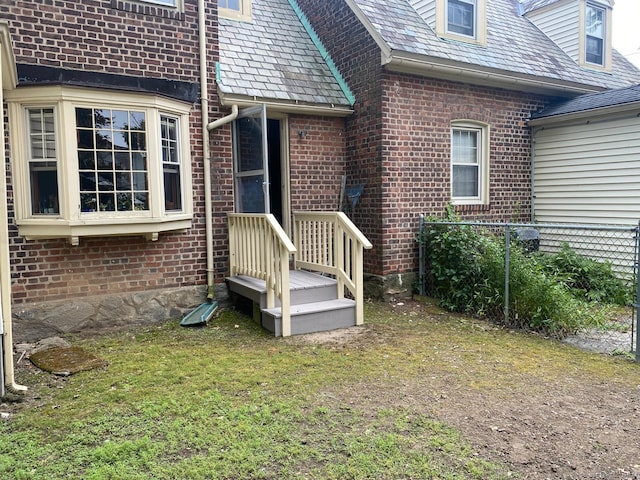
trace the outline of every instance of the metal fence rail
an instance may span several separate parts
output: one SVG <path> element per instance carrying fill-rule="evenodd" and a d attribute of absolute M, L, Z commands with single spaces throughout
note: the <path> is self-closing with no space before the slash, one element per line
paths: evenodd
<path fill-rule="evenodd" d="M 601 262 L 609 263 L 616 276 L 635 292 L 635 302 L 622 309 L 616 317 L 615 329 L 604 331 L 583 331 L 569 337 L 567 341 L 578 346 L 607 353 L 628 352 L 635 352 L 636 361 L 640 362 L 640 338 L 637 334 L 640 324 L 638 312 L 640 308 L 640 285 L 637 272 L 640 236 L 638 226 L 619 226 L 560 224 L 536 224 L 429 221 L 420 215 L 419 246 L 419 287 L 421 295 L 434 296 L 435 286 L 430 279 L 425 242 L 421 241 L 426 228 L 433 225 L 445 226 L 450 229 L 471 228 L 504 242 L 505 283 L 503 292 L 504 302 L 502 306 L 502 313 L 507 324 L 509 319 L 510 287 L 510 265 L 511 247 L 514 242 L 519 243 L 525 250 L 549 253 L 557 253 L 566 245 L 579 255 Z"/>

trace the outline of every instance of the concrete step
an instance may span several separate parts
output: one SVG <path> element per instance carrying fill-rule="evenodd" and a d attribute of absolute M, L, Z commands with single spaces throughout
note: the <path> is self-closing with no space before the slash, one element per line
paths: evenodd
<path fill-rule="evenodd" d="M 293 335 L 325 331 L 354 326 L 356 322 L 355 309 L 355 301 L 348 299 L 335 299 L 301 304 L 291 305 L 291 334 Z M 272 332 L 277 336 L 282 336 L 282 315 L 280 306 L 269 309 L 262 309 L 261 322 L 262 327 Z"/>

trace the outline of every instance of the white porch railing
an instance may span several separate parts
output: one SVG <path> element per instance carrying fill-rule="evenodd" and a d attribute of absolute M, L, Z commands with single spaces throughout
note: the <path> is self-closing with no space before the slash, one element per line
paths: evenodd
<path fill-rule="evenodd" d="M 266 284 L 267 296 L 267 308 L 275 308 L 275 298 L 280 298 L 282 319 L 282 336 L 291 336 L 290 304 L 289 259 L 291 254 L 295 252 L 296 248 L 272 214 L 228 214 L 229 231 L 230 275 L 245 275 L 264 280 Z"/>
<path fill-rule="evenodd" d="M 294 216 L 294 239 L 296 246 L 294 268 L 302 268 L 326 273 L 334 276 L 338 283 L 338 298 L 344 298 L 345 286 L 354 298 L 356 307 L 356 324 L 360 326 L 363 322 L 363 249 L 371 249 L 372 245 L 368 240 L 343 212 L 296 212 Z"/>

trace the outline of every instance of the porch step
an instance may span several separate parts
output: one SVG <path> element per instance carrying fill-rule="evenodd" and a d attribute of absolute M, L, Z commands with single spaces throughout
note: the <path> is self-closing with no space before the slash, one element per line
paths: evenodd
<path fill-rule="evenodd" d="M 291 335 L 338 329 L 356 325 L 355 301 L 350 299 L 338 299 L 337 283 L 335 279 L 310 272 L 301 270 L 291 270 L 290 275 L 290 299 Z M 266 281 L 243 275 L 226 278 L 229 291 L 237 297 L 242 297 L 250 300 L 253 305 L 253 310 L 252 314 L 255 321 L 260 323 L 262 327 L 272 332 L 277 336 L 282 336 L 282 323 L 280 303 L 276 298 L 276 307 L 266 309 Z M 246 308 L 246 301 L 243 306 L 242 298 L 236 298 L 236 306 Z"/>
<path fill-rule="evenodd" d="M 291 305 L 291 334 L 294 335 L 324 331 L 355 326 L 355 301 L 343 298 L 295 305 Z M 280 306 L 269 309 L 262 309 L 261 326 L 272 332 L 277 336 L 282 336 L 282 319 Z"/>
<path fill-rule="evenodd" d="M 292 270 L 290 273 L 290 301 L 292 306 L 300 304 L 336 299 L 337 295 L 337 283 L 335 279 L 323 276 L 302 270 Z M 251 300 L 258 305 L 262 309 L 266 307 L 266 281 L 245 275 L 238 275 L 226 279 L 230 291 Z M 279 300 L 276 298 L 276 306 L 280 306 Z"/>

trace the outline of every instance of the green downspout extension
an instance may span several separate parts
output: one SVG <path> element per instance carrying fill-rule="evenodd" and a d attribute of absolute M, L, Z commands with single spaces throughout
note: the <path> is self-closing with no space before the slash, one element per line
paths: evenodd
<path fill-rule="evenodd" d="M 300 21 L 323 58 L 333 75 L 352 108 L 356 101 L 355 95 L 352 92 L 321 41 L 308 19 L 295 0 L 288 0 L 289 3 L 298 17 Z"/>

